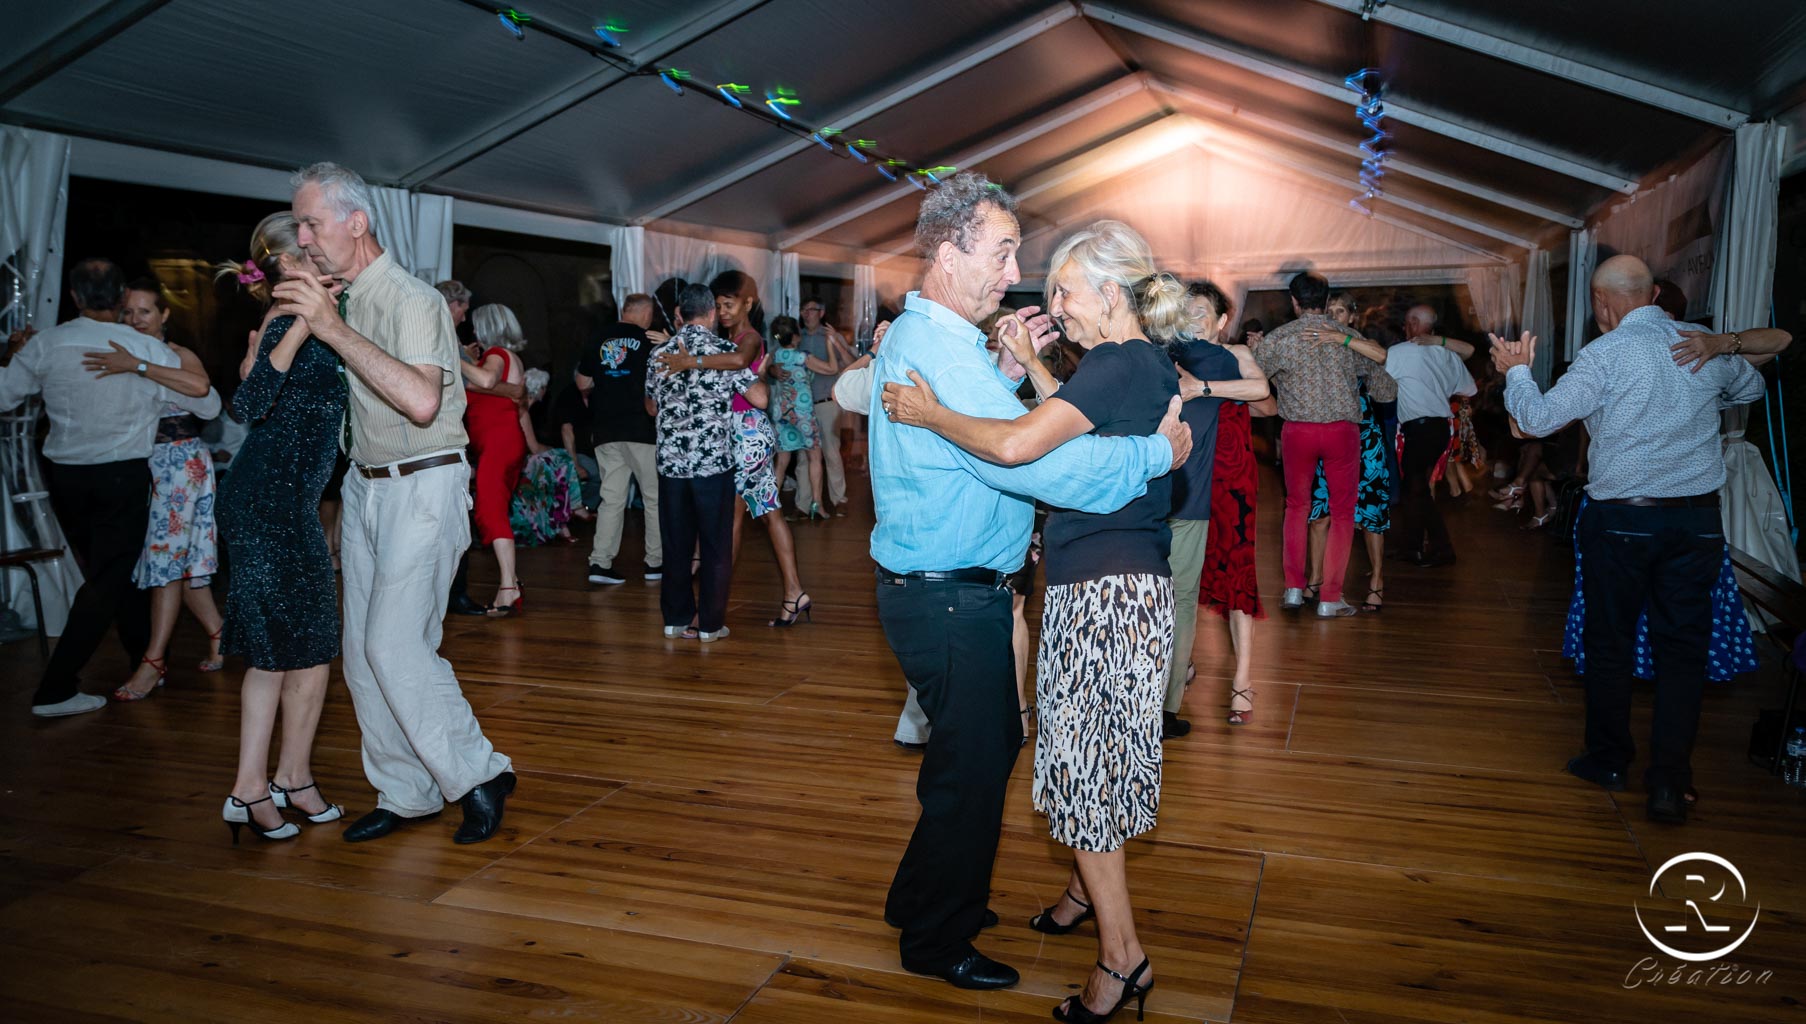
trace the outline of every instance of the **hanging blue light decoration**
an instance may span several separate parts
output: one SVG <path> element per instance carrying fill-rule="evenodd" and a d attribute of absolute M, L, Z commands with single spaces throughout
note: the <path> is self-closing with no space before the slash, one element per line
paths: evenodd
<path fill-rule="evenodd" d="M 600 41 L 606 46 L 613 48 L 621 48 L 621 43 L 617 34 L 627 31 L 625 27 L 613 22 L 595 25 L 593 31 Z"/>
<path fill-rule="evenodd" d="M 897 181 L 897 176 L 884 163 L 880 163 L 874 166 L 879 174 L 889 181 L 893 182 Z"/>
<path fill-rule="evenodd" d="M 742 101 L 738 98 L 738 94 L 748 94 L 752 91 L 750 87 L 735 83 L 724 83 L 716 87 L 716 91 L 730 104 L 737 109 L 743 109 Z"/>
<path fill-rule="evenodd" d="M 1349 206 L 1357 212 L 1368 217 L 1372 216 L 1372 210 L 1366 206 L 1358 199 L 1350 199 Z"/>
<path fill-rule="evenodd" d="M 525 35 L 523 25 L 531 21 L 531 17 L 521 14 L 512 7 L 496 12 L 500 23 L 517 41 L 524 41 Z"/>
<path fill-rule="evenodd" d="M 685 73 L 672 69 L 663 69 L 659 71 L 658 77 L 677 95 L 682 96 L 684 91 L 678 80 L 678 77 L 688 77 Z"/>
<path fill-rule="evenodd" d="M 1357 120 L 1372 134 L 1357 146 L 1363 158 L 1360 164 L 1359 180 L 1363 193 L 1362 198 L 1349 201 L 1352 208 L 1368 217 L 1373 213 L 1362 200 L 1370 201 L 1382 195 L 1381 182 L 1385 173 L 1385 161 L 1390 151 L 1385 147 L 1391 136 L 1384 128 L 1385 109 L 1383 101 L 1386 85 L 1378 68 L 1362 68 L 1344 78 L 1344 85 L 1361 96 L 1354 109 Z"/>

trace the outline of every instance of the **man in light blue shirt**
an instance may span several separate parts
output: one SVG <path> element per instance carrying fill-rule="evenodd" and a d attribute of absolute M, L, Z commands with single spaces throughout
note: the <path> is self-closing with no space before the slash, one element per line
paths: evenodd
<path fill-rule="evenodd" d="M 1016 970 L 978 953 L 969 941 L 997 919 L 986 908 L 1007 783 L 1023 736 L 1015 698 L 1011 602 L 1004 578 L 1024 563 L 1035 500 L 1089 512 L 1112 512 L 1145 492 L 1148 481 L 1169 472 L 1189 455 L 1190 431 L 1171 412 L 1152 437 L 1079 437 L 1032 463 L 1008 468 L 983 461 L 923 428 L 890 424 L 881 400 L 885 382 L 910 383 L 911 370 L 923 378 L 947 408 L 977 417 L 1014 419 L 1026 411 L 984 347 L 986 336 L 973 325 L 993 313 L 1020 276 L 1015 256 L 1020 237 L 1014 198 L 978 174 L 951 177 L 923 200 L 915 240 L 930 263 L 920 292 L 909 295 L 905 311 L 889 329 L 872 370 L 869 456 L 877 519 L 870 550 L 878 566 L 878 610 L 888 640 L 932 727 L 917 785 L 922 812 L 889 892 L 885 919 L 900 929 L 903 967 L 973 989 L 1008 987 L 1020 978 Z M 1038 334 L 1052 330 L 1050 321 L 1029 308 L 1029 329 Z"/>
<path fill-rule="evenodd" d="M 1591 282 L 1592 309 L 1605 334 L 1583 349 L 1568 371 L 1545 395 L 1529 371 L 1536 339 L 1510 343 L 1494 339 L 1494 364 L 1506 374 L 1505 405 L 1522 434 L 1545 436 L 1583 419 L 1591 436 L 1588 507 L 1575 528 L 1582 567 L 1586 664 L 1586 753 L 1569 761 L 1568 772 L 1610 790 L 1621 790 L 1636 749 L 1629 725 L 1637 622 L 1646 611 L 1653 650 L 1656 693 L 1646 783 L 1649 818 L 1678 825 L 1686 820 L 1691 780 L 1690 754 L 1698 728 L 1713 614 L 1711 595 L 1726 551 L 1718 495 L 1726 477 L 1719 432 L 1720 409 L 1761 399 L 1764 385 L 1752 365 L 1771 356 L 1745 350 L 1739 336 L 1731 333 L 1729 353 L 1704 359 L 1691 370 L 1680 364 L 1684 325 L 1675 325 L 1654 302 L 1657 292 L 1647 265 L 1632 256 L 1616 256 L 1600 265 Z"/>

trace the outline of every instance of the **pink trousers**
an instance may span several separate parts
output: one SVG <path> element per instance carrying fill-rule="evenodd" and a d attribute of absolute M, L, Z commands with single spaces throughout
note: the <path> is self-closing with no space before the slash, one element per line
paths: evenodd
<path fill-rule="evenodd" d="M 1310 423 L 1287 421 L 1282 430 L 1283 469 L 1286 488 L 1283 564 L 1286 588 L 1300 589 L 1306 586 L 1308 526 L 1314 476 L 1319 460 L 1323 464 L 1329 493 L 1330 526 L 1320 598 L 1324 602 L 1340 601 L 1352 543 L 1359 474 L 1359 431 L 1356 422 Z"/>

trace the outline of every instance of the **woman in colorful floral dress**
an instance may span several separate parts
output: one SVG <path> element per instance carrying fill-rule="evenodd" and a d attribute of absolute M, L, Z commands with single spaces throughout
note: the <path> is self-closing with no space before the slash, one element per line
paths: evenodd
<path fill-rule="evenodd" d="M 134 584 L 153 593 L 150 642 L 134 674 L 111 694 L 115 701 L 132 702 L 151 696 L 167 677 L 166 652 L 181 608 L 185 604 L 209 635 L 209 654 L 197 667 L 207 673 L 224 667 L 219 647 L 223 619 L 211 591 L 211 578 L 218 570 L 218 542 L 214 508 L 215 482 L 211 449 L 200 437 L 202 421 L 216 417 L 222 405 L 198 357 L 192 351 L 167 341 L 165 328 L 171 312 L 157 280 L 144 277 L 129 284 L 121 322 L 145 335 L 164 340 L 181 361 L 178 368 L 153 368 L 145 374 L 173 395 L 163 408 L 150 461 L 152 492 L 145 547 L 133 574 Z M 137 360 L 116 347 L 113 352 L 89 354 L 86 365 L 102 375 L 136 371 Z"/>

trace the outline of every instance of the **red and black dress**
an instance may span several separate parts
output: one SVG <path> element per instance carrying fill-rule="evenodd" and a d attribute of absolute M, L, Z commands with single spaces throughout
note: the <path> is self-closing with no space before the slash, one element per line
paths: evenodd
<path fill-rule="evenodd" d="M 1211 523 L 1207 535 L 1199 602 L 1225 618 L 1231 610 L 1244 612 L 1258 619 L 1265 618 L 1260 601 L 1255 559 L 1257 476 L 1251 445 L 1251 419 L 1247 404 L 1226 401 L 1220 405 L 1211 486 Z"/>

